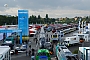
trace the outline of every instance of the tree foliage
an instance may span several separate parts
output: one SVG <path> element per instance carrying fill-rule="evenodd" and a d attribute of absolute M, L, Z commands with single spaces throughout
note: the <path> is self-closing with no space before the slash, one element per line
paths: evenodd
<path fill-rule="evenodd" d="M 39 24 L 50 23 L 48 24 L 53 23 L 55 23 L 55 21 L 59 21 L 58 22 L 63 24 L 64 23 L 69 23 L 67 24 L 72 23 L 78 23 L 79 19 L 79 18 L 78 16 L 76 21 L 74 18 L 69 18 L 67 17 L 62 19 L 64 20 L 59 20 L 59 18 L 49 18 L 48 14 L 46 14 L 45 18 L 42 18 L 40 15 L 36 16 L 35 15 L 29 16 L 28 21 L 29 19 L 29 24 L 33 24 L 32 23 L 34 24 L 38 23 Z M 15 16 L 11 16 L 7 17 L 9 16 L 0 15 L 0 25 L 5 25 L 5 24 L 9 25 L 14 24 L 18 24 L 18 16 L 14 17 Z M 90 16 L 85 16 L 87 17 L 82 18 L 82 21 L 90 22 Z"/>

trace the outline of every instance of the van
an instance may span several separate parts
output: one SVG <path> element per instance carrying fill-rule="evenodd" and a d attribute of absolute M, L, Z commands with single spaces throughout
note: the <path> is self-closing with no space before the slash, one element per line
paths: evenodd
<path fill-rule="evenodd" d="M 79 43 L 79 36 L 72 36 L 70 37 L 66 37 L 63 43 L 67 46 L 73 45 Z"/>

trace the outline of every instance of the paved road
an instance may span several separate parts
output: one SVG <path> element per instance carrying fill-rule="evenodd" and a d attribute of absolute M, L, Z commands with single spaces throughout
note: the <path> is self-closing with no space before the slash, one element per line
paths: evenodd
<path fill-rule="evenodd" d="M 12 58 L 12 60 L 30 60 L 30 57 L 28 55 L 27 57 L 25 53 L 22 53 L 18 55 L 13 55 Z M 74 45 L 76 46 L 69 47 L 70 51 L 72 52 L 77 49 L 79 49 L 80 46 L 83 46 L 81 45 Z M 30 38 L 31 44 L 34 49 L 37 49 L 36 44 L 33 40 L 33 38 Z M 78 32 L 76 31 L 69 34 L 66 34 L 63 38 L 64 41 L 65 37 L 72 36 L 72 34 Z M 84 46 L 90 46 L 90 42 L 86 42 L 85 41 Z M 52 33 L 50 32 L 48 32 L 48 36 L 49 38 Z M 51 60 L 56 60 L 54 55 Z"/>
<path fill-rule="evenodd" d="M 10 60 L 30 60 L 30 57 L 28 56 L 18 56 L 17 58 L 13 58 Z"/>
<path fill-rule="evenodd" d="M 30 57 L 25 55 L 27 54 L 24 52 L 22 53 L 17 54 L 19 55 L 13 55 L 11 56 L 12 60 L 30 60 Z M 34 38 L 30 37 L 31 44 L 30 42 L 31 48 L 34 48 L 36 51 L 37 47 L 36 49 L 36 44 L 33 39 Z"/>
<path fill-rule="evenodd" d="M 28 55 L 27 57 L 25 53 L 20 53 L 17 55 L 13 55 L 11 56 L 12 60 L 30 60 L 30 57 Z M 33 38 L 30 38 L 31 44 L 32 46 L 31 47 L 37 50 L 36 44 L 33 40 Z M 52 57 L 51 60 L 56 60 L 55 57 Z"/>
<path fill-rule="evenodd" d="M 28 55 L 27 57 L 25 53 L 21 53 L 17 55 L 12 55 L 12 60 L 30 60 L 30 57 Z M 36 51 L 38 48 L 36 45 L 35 40 L 34 42 L 33 37 L 30 37 L 31 44 L 30 42 L 31 46 L 32 49 L 33 47 Z M 56 60 L 54 56 L 50 59 L 52 60 Z"/>
<path fill-rule="evenodd" d="M 18 57 L 14 59 L 10 59 L 13 60 L 31 60 L 29 56 L 21 56 L 23 57 Z M 51 60 L 57 60 L 55 58 L 51 58 Z"/>

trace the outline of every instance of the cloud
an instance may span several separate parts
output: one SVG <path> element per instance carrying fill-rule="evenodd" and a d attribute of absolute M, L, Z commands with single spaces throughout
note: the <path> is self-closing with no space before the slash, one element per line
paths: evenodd
<path fill-rule="evenodd" d="M 79 16 L 83 16 L 90 15 L 90 7 L 89 9 L 90 4 L 90 0 L 2 0 L 0 3 L 0 14 L 7 14 L 5 13 L 10 14 L 17 15 L 17 10 L 20 9 L 25 9 L 29 10 L 29 15 L 33 15 L 32 14 L 37 16 L 38 15 L 42 15 L 40 16 L 45 17 L 45 13 L 46 15 L 48 13 L 50 17 L 54 17 L 52 18 L 57 17 L 70 17 Z M 3 5 L 6 4 L 9 6 L 7 8 Z"/>

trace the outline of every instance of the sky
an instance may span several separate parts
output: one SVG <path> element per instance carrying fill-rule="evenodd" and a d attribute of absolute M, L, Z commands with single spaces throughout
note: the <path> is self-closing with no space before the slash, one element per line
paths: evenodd
<path fill-rule="evenodd" d="M 78 16 L 79 17 L 89 16 L 90 14 L 90 0 L 0 0 L 0 15 L 6 15 L 6 14 L 10 15 L 14 15 L 14 16 L 18 15 L 18 10 L 22 10 L 22 9 L 30 11 L 29 12 L 29 16 L 33 15 L 37 16 L 40 15 L 41 17 L 45 17 L 45 16 L 47 13 L 50 18 L 54 18 L 69 17 L 70 18 Z"/>

